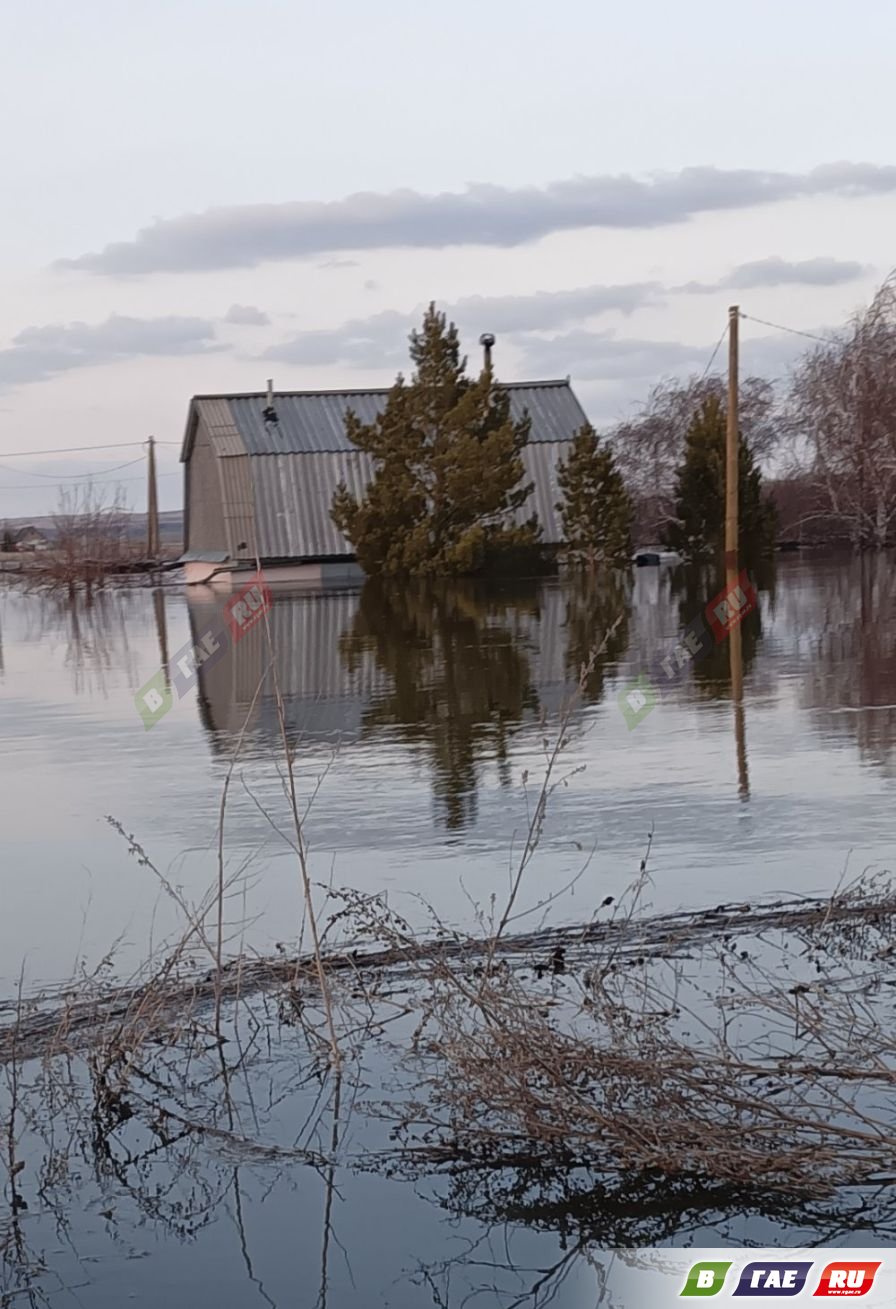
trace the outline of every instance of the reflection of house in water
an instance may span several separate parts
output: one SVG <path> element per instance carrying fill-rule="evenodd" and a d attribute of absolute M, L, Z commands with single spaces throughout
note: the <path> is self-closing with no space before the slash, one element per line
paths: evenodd
<path fill-rule="evenodd" d="M 374 696 L 387 692 L 388 676 L 369 659 L 349 673 L 340 657 L 340 636 L 351 624 L 358 605 L 358 590 L 332 590 L 320 593 L 279 594 L 267 617 L 271 640 L 276 656 L 276 677 L 283 700 L 288 727 L 309 743 L 356 739 L 360 731 L 363 710 Z M 275 740 L 279 735 L 274 679 L 269 669 L 268 639 L 264 622 L 259 622 L 232 645 L 224 657 L 199 670 L 199 690 L 206 726 L 224 751 L 247 723 L 247 730 Z M 194 641 L 207 631 L 227 631 L 226 596 L 211 596 L 204 588 L 202 600 L 188 592 L 191 629 Z"/>
<path fill-rule="evenodd" d="M 532 582 L 497 587 L 474 583 L 416 584 L 390 588 L 370 581 L 363 589 L 276 594 L 268 619 L 288 731 L 307 747 L 344 746 L 385 733 L 419 749 L 430 765 L 435 795 L 449 827 L 463 826 L 473 814 L 480 766 L 490 759 L 504 776 L 510 738 L 520 732 L 541 735 L 541 714 L 556 712 L 571 688 L 575 673 L 569 668 L 568 587 Z M 199 669 L 200 700 L 205 723 L 217 748 L 227 751 L 243 728 L 276 748 L 279 726 L 264 623 L 257 623 L 220 658 Z M 203 589 L 203 599 L 189 595 L 193 641 L 227 627 L 224 600 Z"/>

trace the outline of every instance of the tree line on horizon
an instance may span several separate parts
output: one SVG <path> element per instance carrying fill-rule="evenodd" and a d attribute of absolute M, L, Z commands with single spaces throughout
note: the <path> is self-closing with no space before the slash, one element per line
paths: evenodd
<path fill-rule="evenodd" d="M 432 303 L 410 341 L 411 377 L 398 376 L 382 414 L 366 425 L 350 412 L 345 428 L 351 442 L 372 456 L 375 473 L 360 499 L 340 485 L 330 511 L 366 572 L 376 575 L 464 575 L 544 560 L 537 517 L 520 518 L 532 489 L 521 457 L 531 432 L 529 418 L 512 419 L 507 392 L 501 390 L 488 363 L 476 377 L 468 375 L 456 327 Z M 794 366 L 783 397 L 764 378 L 746 377 L 739 396 L 741 550 L 747 556 L 771 551 L 782 516 L 788 533 L 848 542 L 857 549 L 882 548 L 896 539 L 896 273 L 839 334 L 807 351 Z M 723 541 L 727 385 L 721 376 L 659 381 L 638 413 L 600 437 L 588 422 L 575 435 L 557 473 L 565 562 L 594 570 L 617 568 L 630 562 L 633 532 L 679 551 L 687 560 L 709 562 L 720 557 Z M 778 466 L 771 486 L 760 470 Z"/>

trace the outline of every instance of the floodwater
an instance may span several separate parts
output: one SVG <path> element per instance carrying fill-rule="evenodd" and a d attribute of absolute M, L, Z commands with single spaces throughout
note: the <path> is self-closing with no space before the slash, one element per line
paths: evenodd
<path fill-rule="evenodd" d="M 595 639 L 622 615 L 572 714 L 570 741 L 559 766 L 569 780 L 554 793 L 527 904 L 583 873 L 559 911 L 573 921 L 632 880 L 652 830 L 653 903 L 657 909 L 700 905 L 743 894 L 824 892 L 867 865 L 892 865 L 896 834 L 896 578 L 890 559 L 806 561 L 784 557 L 743 627 L 744 691 L 741 734 L 731 700 L 728 650 L 722 643 L 630 730 L 616 696 L 664 654 L 708 599 L 707 582 L 653 569 L 635 570 L 631 596 L 550 581 L 486 589 L 474 586 L 294 595 L 276 598 L 270 623 L 301 795 L 311 801 L 308 828 L 317 881 L 387 891 L 397 909 L 423 924 L 425 899 L 447 922 L 472 923 L 474 906 L 503 891 L 562 708 Z M 23 965 L 31 982 L 69 976 L 76 956 L 94 962 L 114 946 L 122 971 L 144 956 L 151 936 L 166 930 L 168 906 L 154 878 L 135 862 L 105 816 L 117 819 L 164 872 L 196 900 L 215 878 L 220 801 L 225 775 L 236 757 L 225 816 L 229 867 L 252 860 L 245 908 L 251 944 L 263 950 L 295 937 L 298 925 L 294 858 L 275 829 L 285 818 L 278 722 L 265 642 L 261 625 L 227 648 L 149 731 L 136 711 L 134 692 L 206 634 L 228 629 L 222 600 L 191 599 L 175 589 L 106 595 L 89 609 L 0 589 L 0 803 L 2 810 L 0 969 L 8 987 Z"/>
<path fill-rule="evenodd" d="M 649 902 L 655 910 L 712 905 L 734 898 L 823 893 L 865 869 L 892 869 L 896 860 L 896 576 L 892 558 L 781 558 L 759 585 L 759 606 L 741 625 L 743 695 L 732 697 L 730 642 L 721 640 L 631 727 L 618 698 L 655 666 L 719 587 L 711 577 L 654 569 L 636 570 L 625 587 L 559 580 L 277 594 L 269 618 L 274 670 L 263 624 L 232 641 L 222 599 L 172 588 L 115 592 L 88 606 L 0 589 L 0 982 L 5 994 L 62 979 L 109 956 L 111 972 L 124 977 L 177 925 L 171 899 L 108 818 L 134 837 L 159 871 L 196 904 L 216 878 L 222 789 L 231 774 L 224 821 L 227 874 L 238 888 L 228 907 L 231 946 L 269 952 L 298 939 L 301 913 L 295 859 L 283 834 L 288 822 L 274 676 L 282 698 L 318 884 L 387 893 L 390 905 L 422 931 L 433 919 L 468 927 L 506 890 L 562 711 L 570 716 L 542 840 L 515 912 L 534 927 L 549 896 L 554 921 L 579 921 L 630 884 L 649 845 Z M 53 1306 L 144 1304 L 330 1306 L 461 1304 L 484 1267 L 512 1300 L 558 1262 L 555 1305 L 594 1303 L 594 1269 L 569 1262 L 550 1216 L 497 1218 L 455 1184 L 419 1186 L 345 1167 L 328 1176 L 308 1168 L 215 1158 L 163 1202 L 141 1203 L 114 1177 L 84 1179 L 83 1204 L 61 1224 L 34 1209 L 36 1240 L 53 1275 L 44 1292 Z M 171 670 L 171 707 L 147 729 L 134 695 L 163 668 Z M 610 1244 L 684 1240 L 684 1227 L 639 1227 L 623 1204 Z M 215 653 L 186 687 L 181 656 L 208 638 Z M 721 1231 L 701 1218 L 686 1227 L 688 1241 L 716 1244 Z M 583 659 L 607 631 L 606 645 L 570 704 Z M 750 1240 L 776 1242 L 780 1228 L 753 1214 Z"/>

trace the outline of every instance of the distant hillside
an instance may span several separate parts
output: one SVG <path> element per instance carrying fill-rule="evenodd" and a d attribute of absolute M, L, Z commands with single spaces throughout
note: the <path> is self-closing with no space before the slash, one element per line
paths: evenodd
<path fill-rule="evenodd" d="M 160 541 L 162 545 L 170 546 L 183 544 L 183 514 L 181 510 L 160 512 L 159 517 Z M 0 532 L 8 525 L 13 530 L 27 526 L 33 526 L 51 538 L 54 533 L 54 518 L 50 515 L 29 517 L 12 517 L 0 520 Z M 146 513 L 127 513 L 124 517 L 128 539 L 133 541 L 146 540 Z"/>

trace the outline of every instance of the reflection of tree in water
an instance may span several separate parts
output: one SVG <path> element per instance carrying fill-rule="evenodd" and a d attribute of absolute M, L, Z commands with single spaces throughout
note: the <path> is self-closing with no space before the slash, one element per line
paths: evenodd
<path fill-rule="evenodd" d="M 679 629 L 686 629 L 697 617 L 704 617 L 707 604 L 724 590 L 726 583 L 724 569 L 714 565 L 676 567 L 673 571 L 670 580 L 672 594 L 678 601 Z M 730 659 L 727 641 L 723 640 L 712 645 L 708 652 L 693 663 L 693 683 L 696 692 L 708 699 L 728 699 L 731 687 Z M 763 635 L 761 612 L 757 605 L 740 623 L 743 667 L 744 675 L 748 672 L 754 660 Z M 774 558 L 747 565 L 749 576 L 758 594 L 767 594 L 773 604 L 775 595 L 775 563 Z"/>
<path fill-rule="evenodd" d="M 885 556 L 864 554 L 832 567 L 825 575 L 816 613 L 816 628 L 811 634 L 812 661 L 801 687 L 802 704 L 818 713 L 818 722 L 827 733 L 854 738 L 863 756 L 882 766 L 890 760 L 896 735 L 896 581 L 891 561 Z"/>
<path fill-rule="evenodd" d="M 709 1227 L 725 1233 L 731 1241 L 749 1244 L 748 1228 L 751 1220 L 774 1224 L 781 1242 L 783 1229 L 833 1239 L 845 1232 L 875 1228 L 896 1235 L 896 1205 L 891 1188 L 870 1186 L 861 1204 L 852 1192 L 816 1201 L 747 1183 L 737 1186 L 653 1171 L 602 1180 L 571 1162 L 568 1170 L 533 1159 L 513 1168 L 474 1167 L 459 1169 L 443 1202 L 450 1211 L 488 1224 L 509 1223 L 559 1235 L 562 1247 L 593 1245 L 604 1248 L 650 1247 L 680 1242 L 682 1237 Z"/>
<path fill-rule="evenodd" d="M 855 1194 L 809 1201 L 770 1190 L 764 1193 L 748 1185 L 712 1187 L 697 1179 L 668 1177 L 658 1170 L 602 1183 L 570 1161 L 569 1169 L 545 1168 L 533 1161 L 512 1169 L 465 1165 L 452 1176 L 448 1193 L 437 1200 L 456 1218 L 472 1217 L 493 1235 L 485 1253 L 478 1242 L 459 1255 L 421 1264 L 414 1280 L 425 1285 L 439 1309 L 457 1309 L 484 1294 L 490 1304 L 536 1309 L 550 1303 L 582 1303 L 582 1273 L 589 1286 L 593 1276 L 596 1298 L 587 1301 L 614 1309 L 631 1309 L 630 1301 L 614 1298 L 607 1252 L 646 1250 L 676 1246 L 731 1244 L 749 1248 L 777 1244 L 835 1245 L 896 1236 L 896 1209 L 891 1186 L 871 1186 L 858 1200 Z M 558 1238 L 558 1251 L 532 1265 L 524 1229 Z M 567 1280 L 578 1273 L 579 1279 L 570 1286 Z"/>
<path fill-rule="evenodd" d="M 577 682 L 594 651 L 606 639 L 604 647 L 587 675 L 583 691 L 584 698 L 591 703 L 597 703 L 602 698 L 607 670 L 626 652 L 629 641 L 630 597 L 630 579 L 618 573 L 599 575 L 592 572 L 571 573 L 565 584 L 566 667 L 571 678 Z"/>
<path fill-rule="evenodd" d="M 42 593 L 37 597 L 36 622 L 29 617 L 26 639 L 52 642 L 64 642 L 64 664 L 71 674 L 73 688 L 76 694 L 94 693 L 106 695 L 110 675 L 121 668 L 133 684 L 137 676 L 135 653 L 131 646 L 128 626 L 140 604 L 140 593 L 114 589 L 69 597 L 58 593 Z"/>
<path fill-rule="evenodd" d="M 364 715 L 363 729 L 370 734 L 387 727 L 397 727 L 407 741 L 423 745 L 431 754 L 436 800 L 449 829 L 462 829 L 475 819 L 479 759 L 487 754 L 497 759 L 502 782 L 509 784 L 508 737 L 525 713 L 538 711 L 538 701 L 526 646 L 537 634 L 538 609 L 536 584 L 518 583 L 509 588 L 470 581 L 443 582 L 411 580 L 403 584 L 370 579 L 365 585 L 354 621 L 340 641 L 340 654 L 349 673 L 357 670 L 364 654 L 371 653 L 392 682 L 392 691 L 373 703 Z"/>
<path fill-rule="evenodd" d="M 851 1234 L 892 1240 L 896 1233 L 896 1203 L 889 1185 L 871 1186 L 858 1200 L 854 1193 L 813 1201 L 748 1186 L 713 1186 L 695 1178 L 672 1178 L 658 1171 L 602 1181 L 571 1163 L 567 1169 L 541 1165 L 534 1159 L 512 1168 L 466 1165 L 453 1174 L 447 1194 L 437 1200 L 455 1217 L 473 1217 L 490 1231 L 500 1232 L 499 1247 L 506 1255 L 485 1260 L 475 1247 L 467 1254 L 422 1265 L 416 1280 L 424 1283 L 441 1309 L 457 1309 L 471 1300 L 470 1278 L 477 1272 L 484 1279 L 472 1294 L 491 1294 L 490 1303 L 537 1307 L 555 1301 L 573 1271 L 588 1266 L 597 1280 L 598 1302 L 612 1309 L 630 1309 L 612 1298 L 606 1280 L 606 1252 L 686 1245 L 732 1244 L 745 1247 L 784 1243 L 837 1245 Z M 523 1228 L 559 1237 L 559 1254 L 526 1273 L 515 1253 L 515 1237 Z"/>

